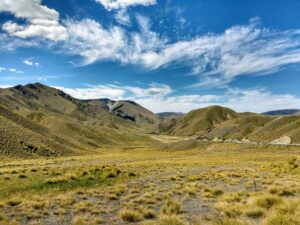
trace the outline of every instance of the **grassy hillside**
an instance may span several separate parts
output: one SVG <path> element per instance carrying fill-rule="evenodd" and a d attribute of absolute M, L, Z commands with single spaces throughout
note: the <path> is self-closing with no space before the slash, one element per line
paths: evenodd
<path fill-rule="evenodd" d="M 241 114 L 240 116 L 235 118 L 231 120 L 226 121 L 220 124 L 207 133 L 202 136 L 203 138 L 214 139 L 212 138 L 231 139 L 238 139 L 240 140 L 244 138 L 248 138 L 251 134 L 267 124 L 271 121 L 275 119 L 275 117 L 265 116 L 264 116 L 257 114 Z"/>
<path fill-rule="evenodd" d="M 300 116 L 283 116 L 279 117 L 273 116 L 267 116 L 256 114 L 250 115 L 242 115 L 232 120 L 227 121 L 220 124 L 207 133 L 203 134 L 200 138 L 206 138 L 211 139 L 215 138 L 228 139 L 236 139 L 241 140 L 246 138 L 252 141 L 261 142 L 270 142 L 277 139 L 281 137 L 287 136 L 291 138 L 292 143 L 300 143 Z"/>
<path fill-rule="evenodd" d="M 221 123 L 225 121 L 230 120 L 239 116 L 239 114 L 230 109 L 218 106 L 212 106 L 206 108 L 195 110 L 188 113 L 181 117 L 168 119 L 168 122 L 164 121 L 161 125 L 165 131 L 166 129 L 169 134 L 178 136 L 183 135 L 183 136 L 196 135 L 207 132 L 214 127 Z"/>
<path fill-rule="evenodd" d="M 79 153 L 79 148 L 75 144 L 71 143 L 65 139 L 53 134 L 50 130 L 20 116 L 12 112 L 5 108 L 0 106 L 0 157 L 16 157 L 20 156 L 24 157 L 45 156 L 56 156 L 69 155 Z"/>
<path fill-rule="evenodd" d="M 153 144 L 155 141 L 143 134 L 149 128 L 146 123 L 142 125 L 121 117 L 109 111 L 103 103 L 99 102 L 91 102 L 83 101 L 73 98 L 61 91 L 38 83 L 22 86 L 20 85 L 13 88 L 5 89 L 0 89 L 0 104 L 16 114 L 21 118 L 34 124 L 39 124 L 39 127 L 49 131 L 61 137 L 72 146 L 76 146 L 76 149 L 85 149 L 96 150 L 103 147 L 114 146 L 136 146 L 145 143 Z M 15 118 L 11 118 L 11 122 L 15 122 Z M 39 139 L 36 139 L 36 143 L 39 143 Z M 135 112 L 132 109 L 132 114 Z"/>

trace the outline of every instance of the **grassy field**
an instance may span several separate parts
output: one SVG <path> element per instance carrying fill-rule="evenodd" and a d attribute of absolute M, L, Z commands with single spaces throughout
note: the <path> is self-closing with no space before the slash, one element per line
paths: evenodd
<path fill-rule="evenodd" d="M 95 155 L 71 157 L 27 160 L 10 160 L 2 161 L 0 165 L 0 224 L 74 224 L 78 225 L 109 224 L 113 225 L 126 224 L 159 225 L 199 225 L 203 224 L 222 225 L 245 225 L 250 224 L 277 225 L 300 225 L 300 148 L 294 147 L 240 145 L 227 143 L 214 144 L 204 144 L 190 150 L 169 150 L 141 148 L 137 149 L 113 149 L 101 150 Z"/>

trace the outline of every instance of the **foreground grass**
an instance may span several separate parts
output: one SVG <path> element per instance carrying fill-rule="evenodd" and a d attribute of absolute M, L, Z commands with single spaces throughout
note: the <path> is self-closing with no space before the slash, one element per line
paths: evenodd
<path fill-rule="evenodd" d="M 23 160 L 1 162 L 0 168 L 0 224 L 128 224 L 197 225 L 204 224 L 221 225 L 256 224 L 269 225 L 300 224 L 300 177 L 299 164 L 300 149 L 295 147 L 250 146 L 229 144 L 212 144 L 201 146 L 195 149 L 182 151 L 143 150 L 139 149 L 121 150 L 103 150 L 96 155 L 49 159 Z"/>

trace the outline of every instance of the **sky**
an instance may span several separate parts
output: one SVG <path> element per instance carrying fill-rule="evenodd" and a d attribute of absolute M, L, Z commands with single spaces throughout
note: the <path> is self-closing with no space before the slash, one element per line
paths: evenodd
<path fill-rule="evenodd" d="M 155 112 L 184 112 L 212 105 L 220 105 L 231 108 L 239 112 L 265 112 L 271 110 L 300 108 L 300 0 L 294 0 L 120 0 L 0 0 L 0 87 L 4 88 L 22 84 L 38 82 L 61 89 L 76 98 L 83 99 L 109 98 L 115 100 L 132 100 Z"/>

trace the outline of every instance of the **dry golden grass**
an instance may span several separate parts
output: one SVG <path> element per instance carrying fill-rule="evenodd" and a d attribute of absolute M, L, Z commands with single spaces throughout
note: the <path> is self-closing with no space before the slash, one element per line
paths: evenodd
<path fill-rule="evenodd" d="M 0 224 L 42 224 L 45 220 L 55 224 L 67 225 L 72 224 L 121 224 L 192 225 L 240 225 L 254 224 L 261 225 L 299 225 L 300 211 L 300 177 L 299 164 L 300 149 L 296 147 L 275 147 L 269 148 L 254 146 L 246 148 L 242 145 L 229 144 L 212 144 L 202 145 L 198 148 L 189 150 L 164 151 L 153 149 L 135 149 L 125 150 L 115 149 L 99 150 L 99 154 L 71 157 L 27 160 L 3 161 L 0 168 Z"/>

